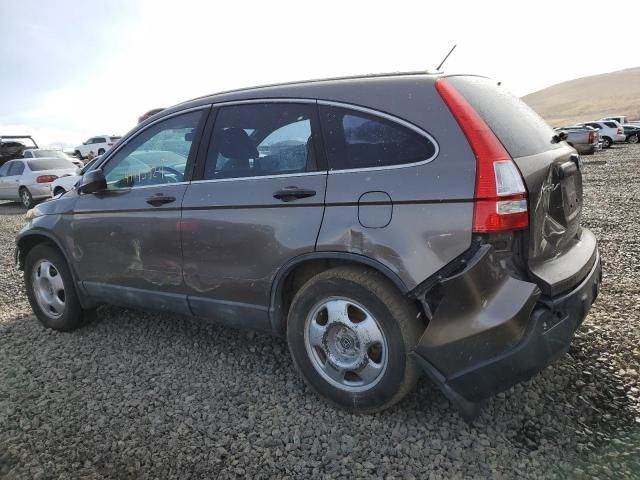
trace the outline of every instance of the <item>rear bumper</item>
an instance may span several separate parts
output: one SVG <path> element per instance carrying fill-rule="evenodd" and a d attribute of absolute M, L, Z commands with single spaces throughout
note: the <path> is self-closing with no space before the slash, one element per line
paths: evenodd
<path fill-rule="evenodd" d="M 37 199 L 48 198 L 51 196 L 50 183 L 36 183 L 27 186 L 32 196 L 32 198 Z"/>
<path fill-rule="evenodd" d="M 579 154 L 584 155 L 589 155 L 594 153 L 598 144 L 574 144 L 573 146 Z"/>
<path fill-rule="evenodd" d="M 543 297 L 535 284 L 518 280 L 501 272 L 490 247 L 478 252 L 463 272 L 443 282 L 444 296 L 430 323 L 411 356 L 467 418 L 476 415 L 483 400 L 535 375 L 568 350 L 575 331 L 584 319 L 597 296 L 601 280 L 601 264 L 599 255 L 586 277 L 570 291 L 554 297 Z"/>

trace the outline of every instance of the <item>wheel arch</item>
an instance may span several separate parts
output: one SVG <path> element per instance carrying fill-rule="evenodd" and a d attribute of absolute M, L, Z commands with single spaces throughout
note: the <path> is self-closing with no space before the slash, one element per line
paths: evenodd
<path fill-rule="evenodd" d="M 269 318 L 272 329 L 278 335 L 284 334 L 286 330 L 286 320 L 291 300 L 300 287 L 313 276 L 323 271 L 343 265 L 354 265 L 374 270 L 380 273 L 394 284 L 404 296 L 410 291 L 399 275 L 380 262 L 367 256 L 353 253 L 328 251 L 326 252 L 314 252 L 298 256 L 288 261 L 276 274 L 272 283 L 270 295 Z"/>

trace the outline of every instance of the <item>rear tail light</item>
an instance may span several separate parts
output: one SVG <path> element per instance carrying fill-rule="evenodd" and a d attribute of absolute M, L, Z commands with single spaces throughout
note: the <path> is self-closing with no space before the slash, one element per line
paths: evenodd
<path fill-rule="evenodd" d="M 618 134 L 623 134 L 623 128 L 618 128 L 617 131 Z"/>
<path fill-rule="evenodd" d="M 37 183 L 49 183 L 55 181 L 58 177 L 54 175 L 43 175 L 37 177 L 36 180 Z"/>
<path fill-rule="evenodd" d="M 594 133 L 593 131 L 589 131 L 588 134 L 588 143 L 590 144 L 594 143 Z"/>
<path fill-rule="evenodd" d="M 112 146 L 115 144 L 111 143 L 108 143 L 107 146 Z"/>
<path fill-rule="evenodd" d="M 435 84 L 437 90 L 452 113 L 467 138 L 476 158 L 476 180 L 474 202 L 473 232 L 479 233 L 513 231 L 527 228 L 529 223 L 528 213 L 527 194 L 521 175 L 511 157 L 490 128 L 475 110 L 453 86 L 443 79 L 438 79 Z"/>

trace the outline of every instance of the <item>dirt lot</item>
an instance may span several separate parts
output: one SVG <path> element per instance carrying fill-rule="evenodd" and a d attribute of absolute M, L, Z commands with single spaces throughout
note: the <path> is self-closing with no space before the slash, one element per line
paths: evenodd
<path fill-rule="evenodd" d="M 43 329 L 33 318 L 23 292 L 21 274 L 13 269 L 13 237 L 23 222 L 24 209 L 14 204 L 0 204 L 0 477 L 11 478 L 335 478 L 339 477 L 420 478 L 640 478 L 640 146 L 620 146 L 585 158 L 585 211 L 583 221 L 599 238 L 605 266 L 603 292 L 578 334 L 569 353 L 536 378 L 490 400 L 477 421 L 465 423 L 443 396 L 425 378 L 403 403 L 382 414 L 367 416 L 350 415 L 327 406 L 306 389 L 294 371 L 284 341 L 266 335 L 246 333 L 194 320 L 106 307 L 100 308 L 98 318 L 74 333 L 62 334 Z"/>

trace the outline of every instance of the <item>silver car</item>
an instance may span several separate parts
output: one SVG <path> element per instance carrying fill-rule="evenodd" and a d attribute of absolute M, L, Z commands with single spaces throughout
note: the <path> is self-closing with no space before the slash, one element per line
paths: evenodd
<path fill-rule="evenodd" d="M 0 167 L 0 200 L 8 200 L 21 201 L 26 208 L 31 208 L 35 205 L 36 201 L 50 197 L 50 184 L 58 178 L 64 175 L 74 174 L 78 171 L 78 167 L 68 160 L 61 158 L 36 158 L 32 159 L 18 159 L 10 161 Z"/>

